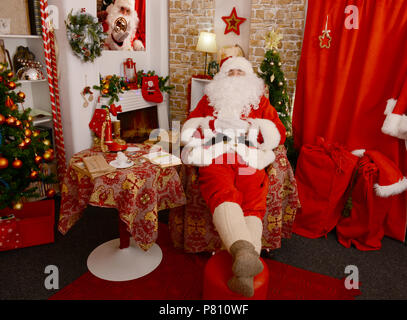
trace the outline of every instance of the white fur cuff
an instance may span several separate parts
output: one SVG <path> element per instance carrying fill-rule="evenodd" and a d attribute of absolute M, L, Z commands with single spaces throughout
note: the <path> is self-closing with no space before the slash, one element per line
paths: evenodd
<path fill-rule="evenodd" d="M 377 184 L 374 185 L 377 196 L 385 198 L 392 196 L 397 195 L 407 190 L 407 178 L 404 177 L 403 179 L 396 183 L 388 186 L 379 186 L 381 185 Z"/>
<path fill-rule="evenodd" d="M 264 143 L 258 147 L 262 149 L 263 150 L 272 150 L 278 147 L 280 143 L 281 139 L 281 136 L 279 131 L 276 126 L 271 120 L 265 119 L 259 119 L 255 118 L 257 119 L 249 119 L 258 127 L 259 127 L 261 133 L 263 137 Z"/>

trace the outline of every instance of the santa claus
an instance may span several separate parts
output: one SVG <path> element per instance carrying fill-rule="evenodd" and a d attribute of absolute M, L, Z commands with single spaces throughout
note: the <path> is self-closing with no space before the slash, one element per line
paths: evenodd
<path fill-rule="evenodd" d="M 263 265 L 260 259 L 262 233 L 263 229 L 262 221 L 266 210 L 266 199 L 269 181 L 265 168 L 275 160 L 274 149 L 285 142 L 285 128 L 280 120 L 276 111 L 270 104 L 268 99 L 264 96 L 265 84 L 254 72 L 250 62 L 242 57 L 231 57 L 222 64 L 220 71 L 206 87 L 204 96 L 195 109 L 190 114 L 182 129 L 181 138 L 184 147 L 181 156 L 184 163 L 199 166 L 199 181 L 201 193 L 213 215 L 213 222 L 225 247 L 233 257 L 233 277 L 227 283 L 231 290 L 248 297 L 254 296 L 253 278 L 262 271 Z"/>
<path fill-rule="evenodd" d="M 106 19 L 104 24 L 106 33 L 108 34 L 105 44 L 106 49 L 115 50 L 134 50 L 139 51 L 144 50 L 144 45 L 140 40 L 136 40 L 135 37 L 139 22 L 139 18 L 136 10 L 135 9 L 135 0 L 115 0 L 115 2 L 109 5 L 106 9 Z"/>

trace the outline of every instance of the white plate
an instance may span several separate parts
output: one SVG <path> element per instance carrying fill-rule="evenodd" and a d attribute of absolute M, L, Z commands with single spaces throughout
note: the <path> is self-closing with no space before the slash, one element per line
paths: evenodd
<path fill-rule="evenodd" d="M 125 150 L 128 152 L 134 152 L 142 150 L 141 149 L 137 147 L 129 147 Z"/>
<path fill-rule="evenodd" d="M 129 162 L 131 163 L 119 164 L 115 159 L 108 164 L 116 168 L 122 169 L 123 168 L 128 168 L 134 165 L 134 162 L 133 161 Z"/>

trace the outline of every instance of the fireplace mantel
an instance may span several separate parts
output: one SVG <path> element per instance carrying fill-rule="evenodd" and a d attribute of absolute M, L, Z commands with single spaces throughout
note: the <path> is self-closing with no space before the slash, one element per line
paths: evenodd
<path fill-rule="evenodd" d="M 133 90 L 127 91 L 119 95 L 119 102 L 116 102 L 115 104 L 122 107 L 122 113 L 157 106 L 157 112 L 159 128 L 165 130 L 169 130 L 169 120 L 168 107 L 169 99 L 168 94 L 164 93 L 163 96 L 163 101 L 160 103 L 149 102 L 144 99 L 141 92 L 141 88 L 137 90 Z M 108 98 L 102 98 L 99 104 L 99 107 L 104 104 L 108 104 L 107 103 Z M 114 116 L 111 116 L 112 120 L 116 120 Z"/>

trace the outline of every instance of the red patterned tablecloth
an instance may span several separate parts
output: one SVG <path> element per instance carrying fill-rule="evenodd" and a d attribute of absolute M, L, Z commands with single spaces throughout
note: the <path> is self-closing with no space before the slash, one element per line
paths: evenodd
<path fill-rule="evenodd" d="M 198 179 L 198 168 L 194 166 L 182 166 L 180 173 L 187 199 L 187 205 L 171 209 L 170 213 L 169 224 L 172 241 L 175 247 L 180 248 L 189 253 L 195 253 L 209 251 L 215 251 L 221 248 L 222 243 L 218 234 L 212 222 L 212 215 L 200 193 Z M 285 238 L 288 239 L 292 237 L 292 228 L 296 213 L 300 205 L 294 173 L 288 160 L 286 154 L 286 150 L 284 146 L 280 146 L 275 150 L 276 158 L 273 164 L 268 167 L 267 171 L 270 181 L 267 199 L 267 209 L 263 221 L 263 231 L 262 244 L 263 248 L 272 249 L 276 249 L 281 247 L 281 240 Z"/>
<path fill-rule="evenodd" d="M 65 235 L 73 225 L 81 218 L 83 210 L 89 205 L 118 209 L 120 219 L 127 225 L 128 231 L 142 249 L 147 250 L 154 244 L 158 234 L 158 211 L 182 206 L 187 202 L 180 179 L 175 167 L 162 168 L 147 161 L 140 163 L 141 155 L 149 152 L 151 145 L 132 145 L 128 146 L 137 146 L 142 150 L 131 153 L 125 152 L 130 159 L 135 161 L 135 165 L 129 168 L 117 170 L 109 174 L 96 178 L 92 182 L 91 178 L 74 169 L 71 165 L 76 162 L 81 162 L 84 157 L 100 154 L 104 155 L 108 163 L 117 157 L 116 153 L 104 153 L 97 147 L 82 151 L 74 155 L 71 160 L 61 188 L 61 204 L 58 230 Z"/>

